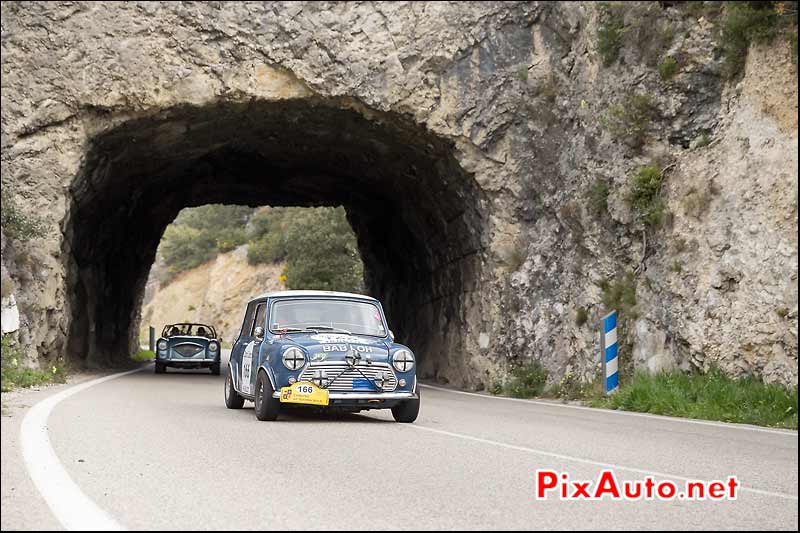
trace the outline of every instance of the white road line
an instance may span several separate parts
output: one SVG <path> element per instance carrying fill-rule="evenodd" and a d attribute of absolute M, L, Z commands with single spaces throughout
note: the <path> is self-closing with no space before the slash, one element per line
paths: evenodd
<path fill-rule="evenodd" d="M 582 463 L 607 469 L 623 471 L 649 476 L 682 481 L 700 481 L 699 479 L 629 467 L 595 461 L 578 457 L 554 453 L 527 447 L 500 442 L 464 434 L 451 432 L 427 427 L 415 424 L 404 424 L 403 427 L 429 432 L 475 442 L 492 445 L 508 449 L 530 453 L 566 461 Z M 741 486 L 738 490 L 745 492 L 784 499 L 797 501 L 799 496 L 785 493 L 768 491 Z"/>
<path fill-rule="evenodd" d="M 85 382 L 62 391 L 41 401 L 30 408 L 22 422 L 20 430 L 21 449 L 28 472 L 36 487 L 59 522 L 66 530 L 125 530 L 122 526 L 86 496 L 70 477 L 58 458 L 50 443 L 47 430 L 47 420 L 53 409 L 62 401 L 93 386 L 143 370 L 137 369 Z"/>
<path fill-rule="evenodd" d="M 539 405 L 550 407 L 590 411 L 597 413 L 645 418 L 669 422 L 684 423 L 730 429 L 769 433 L 787 436 L 798 437 L 797 431 L 758 427 L 732 423 L 723 423 L 653 414 L 572 405 L 552 402 L 488 395 L 456 390 L 420 383 L 421 387 L 449 393 L 471 396 L 484 399 L 497 400 Z"/>

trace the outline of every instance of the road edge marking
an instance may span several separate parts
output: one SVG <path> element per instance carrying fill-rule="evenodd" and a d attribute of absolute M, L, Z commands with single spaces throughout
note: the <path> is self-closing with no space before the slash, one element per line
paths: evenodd
<path fill-rule="evenodd" d="M 59 523 L 67 530 L 95 530 L 118 531 L 126 529 L 93 502 L 78 486 L 72 479 L 58 458 L 50 442 L 47 423 L 50 414 L 60 402 L 93 386 L 131 374 L 142 371 L 144 367 L 133 370 L 114 374 L 75 385 L 46 398 L 38 402 L 28 410 L 20 426 L 20 447 L 29 476 Z"/>
<path fill-rule="evenodd" d="M 750 431 L 798 437 L 798 431 L 774 428 L 765 428 L 741 424 L 718 422 L 654 414 L 574 405 L 528 399 L 495 396 L 451 389 L 427 384 L 419 383 L 421 387 L 439 391 L 488 399 L 523 403 L 528 404 L 540 405 L 548 407 L 565 408 L 627 416 L 660 420 L 677 423 L 687 423 L 697 425 Z"/>
<path fill-rule="evenodd" d="M 700 481 L 700 479 L 629 467 L 608 463 L 536 449 L 524 446 L 506 443 L 460 433 L 447 431 L 414 424 L 407 424 L 403 426 L 413 429 L 458 438 L 483 444 L 487 444 L 509 449 L 553 458 L 561 460 L 586 464 L 603 468 L 674 480 L 687 481 Z M 786 493 L 768 491 L 739 485 L 739 491 L 794 501 L 798 501 L 798 496 Z"/>

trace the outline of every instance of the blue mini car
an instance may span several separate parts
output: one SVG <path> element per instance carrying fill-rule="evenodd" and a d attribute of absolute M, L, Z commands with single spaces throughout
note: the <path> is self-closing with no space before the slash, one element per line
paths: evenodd
<path fill-rule="evenodd" d="M 391 409 L 395 421 L 409 423 L 417 419 L 420 405 L 420 395 L 417 387 L 415 357 L 408 347 L 394 342 L 392 333 L 388 328 L 381 304 L 374 298 L 356 294 L 321 291 L 286 291 L 265 294 L 250 301 L 247 306 L 241 331 L 232 348 L 224 392 L 226 406 L 231 409 L 240 409 L 246 399 L 254 402 L 258 420 L 275 420 L 284 408 L 307 406 L 351 412 L 374 409 Z"/>
<path fill-rule="evenodd" d="M 166 324 L 156 344 L 155 373 L 165 373 L 167 367 L 184 368 L 209 368 L 213 374 L 219 375 L 221 366 L 220 345 L 215 329 L 209 325 L 193 323 Z"/>

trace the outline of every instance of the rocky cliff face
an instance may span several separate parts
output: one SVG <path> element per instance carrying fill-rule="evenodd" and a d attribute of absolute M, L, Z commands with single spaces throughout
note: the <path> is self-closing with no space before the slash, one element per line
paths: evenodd
<path fill-rule="evenodd" d="M 169 283 L 160 288 L 156 282 L 143 301 L 140 339 L 148 339 L 148 327 L 152 325 L 158 337 L 165 324 L 192 321 L 213 325 L 222 341 L 230 343 L 238 335 L 246 305 L 252 298 L 269 291 L 286 290 L 280 278 L 283 268 L 282 264 L 269 264 L 251 265 L 247 264 L 247 246 L 243 245 L 230 252 L 218 255 L 215 259 L 197 267 L 181 273 Z"/>
<path fill-rule="evenodd" d="M 9 1 L 2 6 L 2 192 L 48 225 L 48 236 L 26 242 L 4 240 L 3 262 L 14 281 L 22 319 L 19 334 L 32 359 L 53 357 L 65 351 L 75 359 L 104 363 L 119 357 L 138 337 L 136 319 L 148 270 L 163 228 L 182 207 L 214 202 L 286 205 L 344 204 L 359 240 L 370 290 L 384 301 L 395 330 L 419 352 L 424 375 L 481 389 L 512 365 L 532 357 L 541 360 L 555 378 L 568 371 L 591 380 L 597 369 L 596 322 L 603 313 L 604 283 L 616 279 L 635 292 L 637 304 L 627 311 L 623 329 L 627 365 L 650 368 L 719 366 L 730 374 L 753 374 L 785 384 L 797 382 L 797 78 L 786 46 L 751 49 L 743 80 L 723 82 L 715 25 L 707 19 L 656 3 L 635 5 L 645 24 L 626 21 L 640 46 L 623 46 L 620 60 L 604 68 L 596 45 L 601 12 L 594 3 L 158 3 L 99 4 L 75 2 L 24 5 Z M 627 201 L 632 175 L 653 162 L 664 172 L 659 194 L 667 213 L 661 226 L 645 230 Z M 614 121 L 631 115 L 631 96 L 647 96 L 647 120 L 614 128 Z M 654 65 L 666 54 L 681 58 L 677 74 L 665 82 Z M 596 214 L 590 192 L 599 179 L 608 186 L 607 212 Z M 651 51 L 657 36 L 663 48 Z"/>

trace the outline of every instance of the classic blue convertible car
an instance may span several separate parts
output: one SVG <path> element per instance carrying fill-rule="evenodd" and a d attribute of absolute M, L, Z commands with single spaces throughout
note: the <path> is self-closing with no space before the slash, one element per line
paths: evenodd
<path fill-rule="evenodd" d="M 216 375 L 220 375 L 220 345 L 215 328 L 204 324 L 186 323 L 165 325 L 156 344 L 155 373 L 165 373 L 167 367 L 184 368 L 210 368 L 212 373 Z"/>
<path fill-rule="evenodd" d="M 246 399 L 255 402 L 255 412 L 258 420 L 275 420 L 283 408 L 307 406 L 353 412 L 372 409 L 391 409 L 394 419 L 399 422 L 412 422 L 418 417 L 420 398 L 416 377 L 415 357 L 409 348 L 394 342 L 393 334 L 388 328 L 381 304 L 374 298 L 356 294 L 320 291 L 286 291 L 265 294 L 250 301 L 247 306 L 241 331 L 232 349 L 225 385 L 225 401 L 229 409 L 240 409 Z"/>

